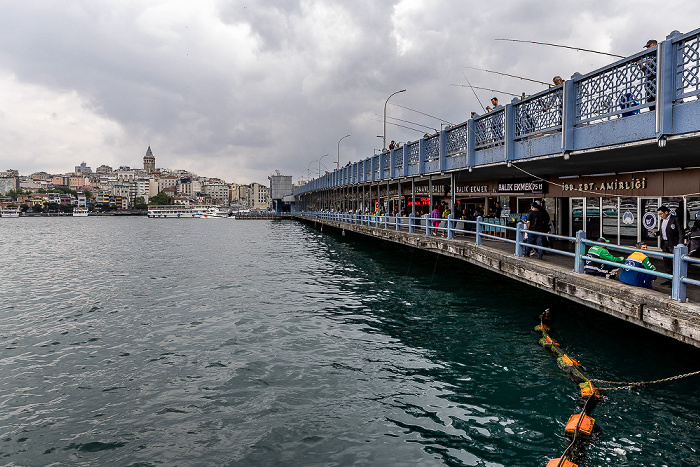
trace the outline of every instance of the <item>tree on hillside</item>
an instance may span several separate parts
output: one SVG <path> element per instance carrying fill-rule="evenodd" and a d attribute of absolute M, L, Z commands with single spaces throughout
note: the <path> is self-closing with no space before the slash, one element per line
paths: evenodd
<path fill-rule="evenodd" d="M 7 196 L 12 198 L 12 199 L 16 200 L 18 195 L 26 194 L 23 189 L 20 188 L 16 190 L 12 189 L 7 192 Z"/>
<path fill-rule="evenodd" d="M 147 205 L 145 201 L 144 197 L 140 196 L 135 198 L 134 203 L 134 209 L 140 210 L 144 210 L 147 209 Z"/>
<path fill-rule="evenodd" d="M 82 193 L 85 195 L 86 199 L 91 199 L 93 198 L 93 194 L 90 190 L 86 189 L 84 189 Z"/>
<path fill-rule="evenodd" d="M 149 203 L 151 205 L 170 205 L 171 203 L 171 199 L 168 195 L 161 191 L 157 195 L 152 198 L 151 199 Z"/>

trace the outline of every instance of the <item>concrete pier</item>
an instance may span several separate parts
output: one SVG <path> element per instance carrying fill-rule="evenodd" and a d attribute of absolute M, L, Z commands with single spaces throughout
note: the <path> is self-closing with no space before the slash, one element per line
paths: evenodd
<path fill-rule="evenodd" d="M 570 258 L 549 254 L 542 260 L 514 256 L 511 244 L 494 241 L 486 241 L 478 247 L 470 237 L 459 237 L 453 240 L 435 236 L 428 236 L 423 233 L 413 233 L 340 222 L 295 216 L 299 220 L 319 227 L 330 228 L 417 248 L 461 260 L 538 288 L 691 345 L 700 348 L 700 294 L 689 294 L 691 300 L 683 304 L 669 299 L 670 292 L 658 286 L 653 290 L 630 286 L 615 280 L 574 273 Z"/>

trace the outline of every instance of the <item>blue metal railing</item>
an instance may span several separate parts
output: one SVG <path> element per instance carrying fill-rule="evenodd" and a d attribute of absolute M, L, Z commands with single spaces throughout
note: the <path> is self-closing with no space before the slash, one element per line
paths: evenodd
<path fill-rule="evenodd" d="M 484 238 L 515 245 L 514 256 L 525 257 L 525 250 L 529 248 L 573 258 L 574 262 L 573 272 L 583 274 L 585 261 L 641 272 L 657 277 L 672 280 L 671 297 L 674 301 L 687 302 L 686 286 L 691 285 L 700 286 L 700 281 L 688 278 L 688 264 L 700 265 L 700 258 L 688 257 L 688 247 L 682 244 L 675 247 L 673 254 L 644 250 L 644 254 L 650 257 L 673 260 L 673 274 L 631 266 L 626 264 L 603 260 L 586 254 L 587 247 L 599 245 L 609 250 L 632 253 L 640 250 L 619 245 L 585 239 L 585 231 L 578 231 L 576 236 L 572 237 L 527 230 L 522 222 L 518 222 L 516 227 L 495 224 L 480 216 L 475 219 L 455 219 L 452 213 L 446 218 L 434 218 L 429 215 L 417 217 L 412 214 L 408 216 L 391 216 L 371 214 L 328 212 L 302 212 L 298 215 L 306 217 L 398 231 L 406 229 L 410 233 L 422 232 L 427 236 L 441 235 L 449 240 L 454 239 L 456 235 L 474 236 L 475 246 L 482 246 Z M 525 239 L 525 235 L 539 235 L 549 240 L 556 239 L 575 244 L 574 252 L 529 243 Z M 514 239 L 504 235 L 507 232 L 514 232 Z M 462 224 L 462 229 L 457 227 L 458 222 Z M 466 229 L 465 226 L 473 226 L 473 229 Z"/>
<path fill-rule="evenodd" d="M 386 152 L 380 165 L 380 154 L 351 164 L 349 172 L 358 176 L 343 177 L 339 181 L 328 174 L 295 190 L 294 195 L 321 190 L 331 187 L 433 173 L 445 170 L 458 170 L 538 157 L 649 138 L 700 130 L 697 125 L 679 130 L 673 122 L 674 105 L 692 105 L 700 114 L 700 101 L 688 100 L 700 94 L 700 28 L 685 34 L 674 32 L 655 48 L 648 49 L 584 75 L 576 73 L 565 83 L 521 100 L 517 98 L 497 110 L 442 130 L 439 134 L 411 142 L 392 153 L 394 165 Z M 637 120 L 625 131 L 605 126 L 608 120 L 635 116 L 641 113 L 655 117 Z M 584 129 L 591 125 L 602 125 L 593 136 L 574 138 L 574 131 Z M 557 133 L 562 133 L 561 142 L 551 139 Z M 447 165 L 444 159 L 462 155 Z M 653 105 L 656 112 L 650 112 Z"/>

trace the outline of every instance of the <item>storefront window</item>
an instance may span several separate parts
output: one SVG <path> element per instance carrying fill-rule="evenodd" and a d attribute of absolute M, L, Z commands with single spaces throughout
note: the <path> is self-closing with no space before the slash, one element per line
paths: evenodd
<path fill-rule="evenodd" d="M 620 233 L 619 244 L 629 246 L 633 246 L 636 244 L 638 236 L 639 218 L 637 210 L 637 198 L 628 197 L 620 198 L 619 211 L 619 218 Z"/>
<path fill-rule="evenodd" d="M 681 224 L 685 226 L 685 214 L 682 208 L 683 204 L 683 199 L 680 197 L 662 197 L 662 204 L 668 207 L 673 215 L 675 215 L 681 220 Z"/>
<path fill-rule="evenodd" d="M 585 213 L 586 211 L 585 226 L 586 234 L 587 238 L 596 239 L 600 236 L 601 229 L 600 206 L 600 198 L 588 197 L 590 198 L 586 198 L 586 204 Z"/>
<path fill-rule="evenodd" d="M 618 197 L 604 197 L 602 200 L 602 233 L 605 238 L 615 243 L 619 243 L 618 234 Z"/>
<path fill-rule="evenodd" d="M 583 229 L 584 207 L 584 198 L 570 198 L 571 206 L 570 204 L 571 222 L 571 229 L 570 236 L 575 236 L 578 231 Z"/>
<path fill-rule="evenodd" d="M 695 222 L 700 221 L 700 216 L 699 218 L 700 210 L 700 197 L 688 197 L 686 200 L 686 208 L 688 227 L 693 227 Z"/>
<path fill-rule="evenodd" d="M 658 216 L 659 198 L 640 198 L 641 208 L 641 240 L 646 242 L 650 246 L 655 246 L 660 247 L 660 237 L 651 236 L 649 232 L 656 232 L 658 229 Z"/>

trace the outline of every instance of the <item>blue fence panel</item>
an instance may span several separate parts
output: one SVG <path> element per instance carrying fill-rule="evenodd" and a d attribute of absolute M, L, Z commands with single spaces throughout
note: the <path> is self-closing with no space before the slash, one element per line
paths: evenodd
<path fill-rule="evenodd" d="M 407 143 L 408 159 L 407 175 L 418 175 L 420 172 L 419 162 L 420 146 L 419 141 Z"/>
<path fill-rule="evenodd" d="M 639 110 L 653 105 L 656 98 L 657 48 L 651 48 L 588 75 L 575 77 L 575 123 L 580 124 L 588 122 L 600 121 L 604 118 L 618 115 L 627 116 L 639 112 Z"/>
<path fill-rule="evenodd" d="M 504 141 L 505 117 L 505 109 L 500 109 L 475 119 L 475 147 L 478 149 L 499 143 Z"/>
<path fill-rule="evenodd" d="M 403 169 L 403 148 L 398 149 L 394 150 L 394 170 L 396 171 L 397 175 L 401 173 L 400 171 Z"/>
<path fill-rule="evenodd" d="M 434 135 L 427 138 L 425 138 L 426 158 L 426 162 L 431 162 L 439 159 L 440 155 L 439 148 L 439 140 L 438 135 Z"/>
<path fill-rule="evenodd" d="M 468 122 L 465 122 L 457 126 L 453 127 L 447 130 L 446 155 L 448 157 L 453 157 L 466 154 L 468 141 Z"/>
<path fill-rule="evenodd" d="M 514 104 L 515 120 L 515 139 L 555 130 L 560 130 L 562 123 L 563 101 L 563 86 L 559 86 L 539 93 L 529 97 L 522 101 Z"/>
<path fill-rule="evenodd" d="M 677 100 L 700 94 L 700 32 L 695 30 L 674 40 L 676 60 L 676 72 L 675 99 Z"/>
<path fill-rule="evenodd" d="M 382 164 L 382 174 L 381 176 L 383 179 L 390 178 L 390 174 L 391 166 L 390 162 L 391 158 L 391 154 L 390 152 L 386 152 L 381 154 Z"/>

